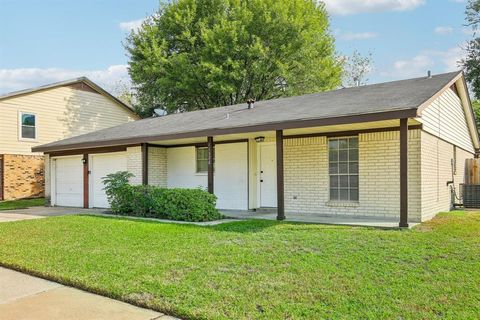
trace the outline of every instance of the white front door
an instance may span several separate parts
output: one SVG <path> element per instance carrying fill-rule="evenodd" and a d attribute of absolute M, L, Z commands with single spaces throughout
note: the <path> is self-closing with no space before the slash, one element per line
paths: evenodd
<path fill-rule="evenodd" d="M 127 163 L 126 154 L 122 152 L 119 153 L 97 154 L 92 155 L 90 159 L 89 168 L 91 173 L 90 180 L 90 199 L 89 203 L 90 207 L 101 208 L 110 208 L 104 188 L 103 179 L 106 175 L 120 171 L 127 171 Z"/>
<path fill-rule="evenodd" d="M 53 180 L 53 192 L 54 198 L 51 204 L 58 206 L 83 207 L 83 169 L 82 156 L 74 156 L 72 157 L 53 158 L 54 175 Z"/>
<path fill-rule="evenodd" d="M 277 207 L 276 186 L 276 150 L 275 143 L 259 143 L 259 158 L 260 168 L 259 177 L 260 203 L 260 207 Z"/>

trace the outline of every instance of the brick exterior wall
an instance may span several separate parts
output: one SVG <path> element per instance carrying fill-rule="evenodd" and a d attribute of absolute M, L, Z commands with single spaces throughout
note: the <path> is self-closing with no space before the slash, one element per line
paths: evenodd
<path fill-rule="evenodd" d="M 44 178 L 44 157 L 35 155 L 18 155 L 7 154 L 3 155 L 4 167 L 4 200 L 11 200 L 24 198 L 41 197 L 44 195 L 44 187 L 45 183 Z"/>
<path fill-rule="evenodd" d="M 138 185 L 138 184 L 142 184 L 142 178 L 143 174 L 142 167 L 142 151 L 140 146 L 136 146 L 138 147 L 131 147 L 127 148 L 127 170 L 135 176 L 130 179 L 130 183 Z"/>
<path fill-rule="evenodd" d="M 167 187 L 167 153 L 166 148 L 150 147 L 148 149 L 148 184 L 163 187 Z"/>
<path fill-rule="evenodd" d="M 285 189 L 285 204 L 286 212 L 290 214 L 300 213 L 305 214 L 367 216 L 386 217 L 399 217 L 399 192 L 400 188 L 399 165 L 399 131 L 359 134 L 359 203 L 341 202 L 329 202 L 328 146 L 326 137 L 321 137 L 294 139 L 289 139 L 284 141 Z M 409 135 L 409 221 L 421 221 L 420 210 L 420 130 L 410 130 Z"/>
<path fill-rule="evenodd" d="M 434 217 L 438 212 L 450 210 L 452 196 L 451 187 L 447 186 L 447 181 L 452 181 L 452 166 L 451 162 L 454 157 L 454 146 L 449 143 L 423 131 L 421 135 L 421 141 L 422 145 L 421 154 L 421 175 L 422 221 L 426 221 Z M 461 191 L 459 186 L 464 180 L 465 159 L 473 158 L 474 155 L 457 147 L 456 150 L 456 173 L 453 177 L 457 194 Z M 457 198 L 455 201 L 460 202 Z"/>

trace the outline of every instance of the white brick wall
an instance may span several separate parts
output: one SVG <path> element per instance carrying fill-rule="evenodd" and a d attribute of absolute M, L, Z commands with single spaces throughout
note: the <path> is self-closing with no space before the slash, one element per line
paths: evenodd
<path fill-rule="evenodd" d="M 135 147 L 131 147 L 127 148 L 127 170 L 133 174 L 135 176 L 130 179 L 130 183 L 133 184 L 142 184 L 142 153 L 141 148 L 142 147 L 139 146 Z"/>
<path fill-rule="evenodd" d="M 434 217 L 438 212 L 450 210 L 451 198 L 451 194 L 450 187 L 446 186 L 447 181 L 452 181 L 452 172 L 451 161 L 453 158 L 454 149 L 453 145 L 434 136 L 424 131 L 421 134 L 421 141 L 422 145 L 421 154 L 421 179 L 422 217 L 422 221 L 428 220 Z M 460 190 L 458 185 L 464 181 L 464 173 L 465 159 L 474 158 L 472 154 L 457 147 L 456 175 L 454 175 L 455 185 L 458 194 Z"/>
<path fill-rule="evenodd" d="M 359 134 L 359 203 L 342 203 L 329 201 L 328 149 L 326 137 L 291 139 L 286 140 L 284 145 L 285 153 L 285 204 L 287 213 L 291 214 L 300 213 L 328 215 L 334 214 L 388 217 L 399 217 L 399 131 L 363 134 Z M 409 135 L 409 221 L 420 221 L 420 130 L 410 130 Z"/>
<path fill-rule="evenodd" d="M 163 187 L 167 187 L 167 153 L 166 148 L 150 147 L 148 149 L 148 184 Z"/>

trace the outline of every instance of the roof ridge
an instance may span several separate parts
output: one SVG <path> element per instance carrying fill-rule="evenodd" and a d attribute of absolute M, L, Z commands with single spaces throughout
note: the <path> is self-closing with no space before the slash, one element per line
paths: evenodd
<path fill-rule="evenodd" d="M 409 81 L 413 81 L 423 79 L 427 79 L 429 76 L 423 76 L 421 77 L 409 78 L 376 83 L 361 86 L 340 88 L 324 91 L 309 93 L 301 95 L 280 97 L 278 98 L 264 100 L 260 100 L 255 102 L 257 105 L 260 103 L 276 101 L 294 98 L 311 96 L 324 94 L 336 92 L 346 90 L 356 90 L 366 88 L 370 88 L 376 86 L 388 84 L 393 84 L 401 82 Z M 162 118 L 175 115 L 185 114 L 189 114 L 214 110 L 218 111 L 223 108 L 235 107 L 239 107 L 244 103 L 238 103 L 234 104 L 203 109 L 167 114 L 163 116 L 155 117 L 156 118 Z M 449 74 L 455 75 L 455 76 L 462 72 L 462 69 L 457 71 L 436 74 L 431 76 L 431 78 L 436 78 L 441 76 L 445 76 Z"/>

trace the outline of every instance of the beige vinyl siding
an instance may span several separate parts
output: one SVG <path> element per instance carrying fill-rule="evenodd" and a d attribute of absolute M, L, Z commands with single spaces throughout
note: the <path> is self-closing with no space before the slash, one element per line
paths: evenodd
<path fill-rule="evenodd" d="M 436 99 L 424 110 L 420 119 L 419 119 L 423 124 L 423 129 L 427 132 L 442 139 L 460 147 L 470 152 L 475 152 L 467 122 L 464 108 L 460 99 L 453 90 L 448 89 Z"/>
<path fill-rule="evenodd" d="M 0 153 L 15 154 L 30 154 L 32 147 L 70 137 L 114 126 L 138 119 L 134 113 L 103 95 L 91 92 L 64 87 L 60 87 L 5 99 L 0 101 Z M 36 114 L 37 136 L 36 141 L 19 141 L 19 111 Z"/>

